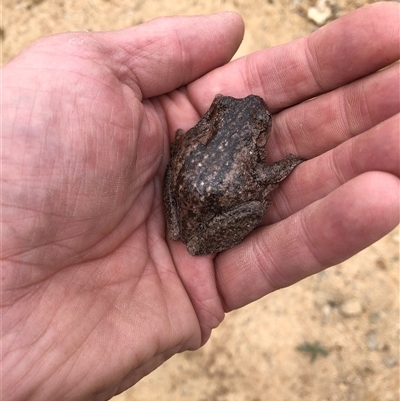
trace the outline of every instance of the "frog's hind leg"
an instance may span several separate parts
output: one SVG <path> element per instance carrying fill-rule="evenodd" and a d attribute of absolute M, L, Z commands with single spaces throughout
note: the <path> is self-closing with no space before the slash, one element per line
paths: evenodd
<path fill-rule="evenodd" d="M 264 216 L 265 211 L 265 207 L 263 203 L 258 201 L 252 201 L 238 206 L 221 214 L 216 216 L 208 222 L 202 225 L 198 233 L 193 236 L 186 244 L 188 250 L 191 255 L 197 255 L 215 253 L 228 249 L 239 243 L 257 226 Z"/>
<path fill-rule="evenodd" d="M 171 169 L 170 165 L 168 165 L 164 179 L 163 198 L 163 203 L 165 212 L 167 227 L 168 237 L 172 240 L 176 240 L 180 238 L 180 229 L 178 221 L 176 200 L 171 191 Z"/>

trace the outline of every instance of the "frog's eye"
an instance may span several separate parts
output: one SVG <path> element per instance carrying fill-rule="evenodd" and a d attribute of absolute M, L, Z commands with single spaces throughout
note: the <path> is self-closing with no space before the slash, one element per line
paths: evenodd
<path fill-rule="evenodd" d="M 264 110 L 257 109 L 253 117 L 254 119 L 264 125 L 269 125 L 271 120 L 271 116 Z"/>
<path fill-rule="evenodd" d="M 219 104 L 221 109 L 227 109 L 227 108 L 232 106 L 232 100 L 233 98 L 228 96 L 224 96 L 220 98 L 219 99 Z"/>

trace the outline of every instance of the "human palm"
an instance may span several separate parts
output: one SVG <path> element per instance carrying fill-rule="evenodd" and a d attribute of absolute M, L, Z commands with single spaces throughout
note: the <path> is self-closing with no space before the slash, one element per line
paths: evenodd
<path fill-rule="evenodd" d="M 297 42 L 263 51 L 227 64 L 242 39 L 243 26 L 239 16 L 230 13 L 206 17 L 160 19 L 131 29 L 110 33 L 75 33 L 44 38 L 27 49 L 3 68 L 3 246 L 2 289 L 3 393 L 13 399 L 106 399 L 130 386 L 176 352 L 198 348 L 222 320 L 225 312 L 239 307 L 345 259 L 384 235 L 398 223 L 398 127 L 399 121 L 398 64 L 379 71 L 400 58 L 394 28 L 399 5 L 387 3 L 362 9 Z M 182 243 L 167 241 L 161 197 L 163 178 L 175 129 L 191 127 L 206 110 L 217 92 L 242 98 L 252 92 L 263 97 L 275 115 L 268 150 L 268 160 L 276 160 L 290 152 L 309 158 L 272 194 L 273 202 L 261 226 L 241 244 L 218 255 L 191 257 Z"/>

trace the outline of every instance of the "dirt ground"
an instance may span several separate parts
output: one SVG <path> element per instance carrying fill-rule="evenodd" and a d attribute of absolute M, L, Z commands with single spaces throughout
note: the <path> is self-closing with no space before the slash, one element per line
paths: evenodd
<path fill-rule="evenodd" d="M 346 262 L 305 280 L 289 288 L 274 293 L 247 307 L 229 314 L 204 347 L 196 352 L 187 352 L 174 357 L 131 389 L 112 400 L 119 401 L 245 401 L 298 401 L 399 401 L 399 250 L 400 234 L 398 229 Z M 236 57 L 270 46 L 277 45 L 308 34 L 318 27 L 307 19 L 307 10 L 314 3 L 308 0 L 188 0 L 184 1 L 128 0 L 88 0 L 84 2 L 69 0 L 3 0 L 2 31 L 2 63 L 6 62 L 34 39 L 51 33 L 81 30 L 113 30 L 135 25 L 159 16 L 177 14 L 206 14 L 224 10 L 234 10 L 242 15 L 246 24 L 246 35 Z M 369 2 L 364 0 L 330 0 L 328 4 L 333 11 L 332 20 Z"/>

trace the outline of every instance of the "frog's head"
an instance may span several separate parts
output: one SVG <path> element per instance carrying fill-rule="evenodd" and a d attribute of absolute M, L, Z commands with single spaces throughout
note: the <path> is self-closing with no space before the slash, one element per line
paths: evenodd
<path fill-rule="evenodd" d="M 218 120 L 218 125 L 229 125 L 229 129 L 233 132 L 240 132 L 244 140 L 254 142 L 259 147 L 265 146 L 271 131 L 272 121 L 272 117 L 264 100 L 260 97 L 256 95 L 250 95 L 244 98 L 236 98 L 228 96 L 223 96 L 219 94 L 215 98 L 211 108 L 213 112 L 210 118 Z"/>

